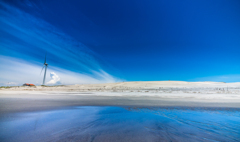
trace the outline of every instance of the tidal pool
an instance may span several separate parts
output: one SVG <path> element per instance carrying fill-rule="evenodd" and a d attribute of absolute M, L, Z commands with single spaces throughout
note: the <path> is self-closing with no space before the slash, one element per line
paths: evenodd
<path fill-rule="evenodd" d="M 83 106 L 81 107 L 74 107 L 58 110 L 18 113 L 5 115 L 0 118 L 0 141 L 18 142 L 37 141 L 90 141 L 107 141 L 112 142 L 121 141 L 125 142 L 130 141 L 134 141 L 138 142 L 143 141 L 210 141 L 225 141 L 229 142 L 234 141 L 240 141 L 240 110 L 198 109 L 176 108 L 144 108 L 122 107 L 105 107 Z"/>

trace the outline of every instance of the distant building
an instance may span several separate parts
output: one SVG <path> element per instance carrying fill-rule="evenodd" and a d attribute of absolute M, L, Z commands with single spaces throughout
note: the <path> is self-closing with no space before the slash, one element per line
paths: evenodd
<path fill-rule="evenodd" d="M 24 86 L 36 86 L 33 84 L 26 83 L 24 84 L 22 85 Z"/>

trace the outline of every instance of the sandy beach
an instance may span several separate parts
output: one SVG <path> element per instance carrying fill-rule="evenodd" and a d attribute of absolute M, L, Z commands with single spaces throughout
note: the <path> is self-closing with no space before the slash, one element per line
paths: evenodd
<path fill-rule="evenodd" d="M 98 142 L 113 141 L 180 141 L 187 141 L 190 139 L 193 141 L 239 141 L 239 119 L 240 101 L 240 83 L 200 82 L 158 81 L 160 82 L 128 82 L 104 84 L 56 86 L 17 87 L 1 88 L 0 93 L 0 133 L 0 139 L 7 142 L 10 141 L 50 141 L 94 141 Z"/>
<path fill-rule="evenodd" d="M 103 84 L 78 85 L 58 86 L 43 86 L 27 87 L 29 86 L 21 87 L 1 88 L 0 93 L 0 110 L 1 114 L 12 112 L 44 110 L 72 106 L 128 106 L 149 107 L 153 106 L 162 107 L 205 107 L 226 109 L 229 108 L 240 108 L 240 83 L 205 82 L 193 82 L 171 81 L 157 81 L 153 82 L 127 82 Z"/>

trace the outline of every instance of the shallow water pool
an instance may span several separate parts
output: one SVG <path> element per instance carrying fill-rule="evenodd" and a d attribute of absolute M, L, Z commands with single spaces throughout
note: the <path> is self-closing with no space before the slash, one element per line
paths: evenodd
<path fill-rule="evenodd" d="M 30 141 L 109 141 L 113 142 L 120 141 L 138 141 L 192 141 L 240 141 L 240 110 L 198 109 L 176 108 L 144 108 L 122 107 L 105 107 L 83 106 L 81 107 L 74 107 L 58 110 L 9 114 L 0 118 L 0 141 L 25 141 L 23 142 Z"/>

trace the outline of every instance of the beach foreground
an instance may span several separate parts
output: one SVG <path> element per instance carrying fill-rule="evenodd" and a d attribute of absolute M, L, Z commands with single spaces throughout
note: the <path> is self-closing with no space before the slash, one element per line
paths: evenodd
<path fill-rule="evenodd" d="M 240 141 L 239 135 L 240 131 L 239 127 L 240 117 L 240 83 L 192 82 L 176 82 L 168 81 L 166 82 L 134 82 L 103 84 L 81 85 L 57 86 L 16 87 L 6 88 L 1 88 L 0 93 L 0 137 L 1 141 L 27 141 L 95 141 L 99 142 L 112 141 L 190 141 Z"/>
<path fill-rule="evenodd" d="M 0 91 L 0 110 L 1 114 L 11 112 L 43 110 L 71 106 L 144 106 L 177 107 L 202 107 L 225 108 L 223 109 L 232 108 L 240 108 L 240 83 L 205 82 L 192 82 L 170 81 L 157 81 L 155 82 L 127 82 L 103 84 L 80 85 L 58 86 L 45 87 L 41 86 L 31 87 L 22 87 L 2 88 Z"/>

